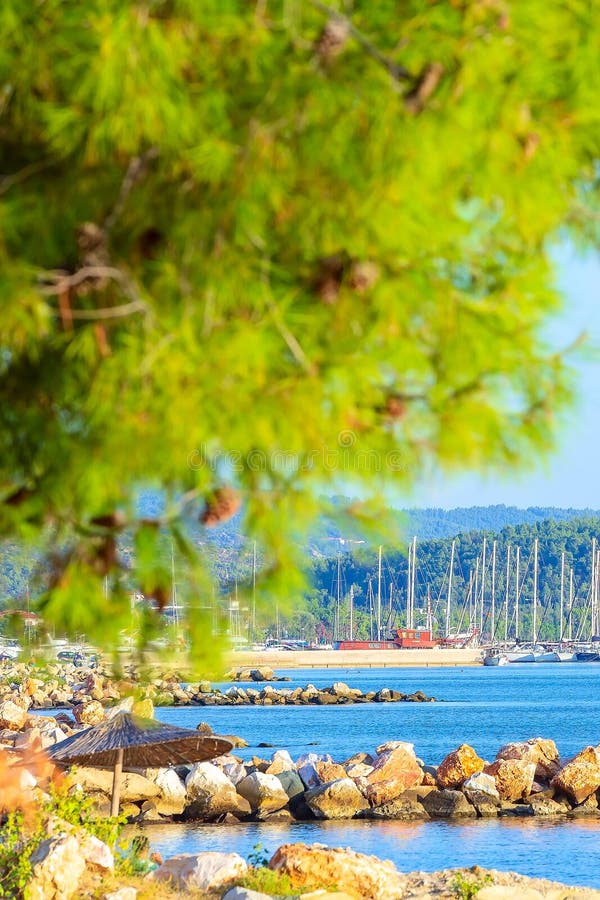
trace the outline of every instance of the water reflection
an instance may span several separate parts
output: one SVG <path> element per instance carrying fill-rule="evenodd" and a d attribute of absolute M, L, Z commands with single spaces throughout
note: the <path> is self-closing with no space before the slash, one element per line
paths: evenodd
<path fill-rule="evenodd" d="M 205 850 L 236 851 L 246 858 L 260 842 L 266 854 L 271 855 L 282 843 L 301 842 L 310 844 L 317 842 L 336 847 L 347 847 L 366 854 L 392 860 L 400 871 L 433 871 L 445 868 L 478 865 L 488 868 L 516 871 L 533 877 L 548 878 L 566 883 L 600 888 L 600 820 L 549 820 L 504 818 L 493 820 L 410 822 L 393 821 L 373 822 L 359 820 L 276 824 L 255 823 L 233 826 L 229 825 L 175 824 L 149 826 L 145 829 L 153 848 L 166 857 L 185 852 L 191 853 Z"/>

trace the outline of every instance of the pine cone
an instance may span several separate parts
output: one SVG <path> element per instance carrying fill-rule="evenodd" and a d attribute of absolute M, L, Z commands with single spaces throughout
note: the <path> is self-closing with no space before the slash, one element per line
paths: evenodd
<path fill-rule="evenodd" d="M 215 490 L 211 497 L 206 500 L 206 505 L 198 520 L 207 527 L 213 527 L 232 518 L 239 510 L 241 505 L 241 501 L 237 492 L 231 487 L 226 486 Z"/>
<path fill-rule="evenodd" d="M 326 23 L 320 36 L 315 45 L 315 50 L 323 62 L 329 62 L 338 56 L 343 50 L 347 42 L 350 32 L 349 25 L 344 19 L 332 18 Z"/>
<path fill-rule="evenodd" d="M 356 261 L 352 263 L 348 278 L 348 285 L 360 294 L 364 293 L 370 289 L 375 284 L 379 277 L 380 271 L 376 263 L 368 261 Z"/>
<path fill-rule="evenodd" d="M 341 252 L 319 260 L 317 273 L 313 283 L 313 288 L 323 302 L 328 305 L 333 305 L 337 299 L 342 282 L 350 261 L 348 256 L 345 252 Z"/>
<path fill-rule="evenodd" d="M 403 418 L 406 413 L 406 402 L 404 398 L 394 395 L 390 395 L 386 398 L 385 407 L 385 413 L 388 419 L 397 420 Z"/>

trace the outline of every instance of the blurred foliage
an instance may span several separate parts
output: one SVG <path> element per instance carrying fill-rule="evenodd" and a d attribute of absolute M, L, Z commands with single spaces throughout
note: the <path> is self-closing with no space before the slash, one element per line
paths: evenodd
<path fill-rule="evenodd" d="M 169 602 L 169 578 L 158 545 L 173 539 L 191 571 L 181 596 L 204 609 L 211 576 L 205 558 L 177 527 L 183 512 L 209 527 L 232 516 L 243 503 L 246 530 L 262 547 L 261 597 L 282 599 L 300 587 L 300 542 L 328 485 L 355 480 L 380 497 L 390 483 L 407 489 L 435 465 L 447 470 L 531 463 L 548 445 L 571 388 L 564 355 L 545 345 L 542 329 L 559 304 L 548 254 L 552 242 L 565 235 L 582 244 L 597 241 L 599 125 L 597 50 L 600 26 L 594 5 L 582 0 L 390 0 L 323 3 L 313 0 L 91 0 L 83 6 L 54 0 L 4 0 L 0 10 L 0 285 L 3 308 L 0 371 L 0 530 L 13 540 L 44 542 L 53 563 L 43 606 L 59 625 L 74 628 L 95 621 L 106 640 L 128 609 L 117 537 L 131 535 L 133 580 L 161 608 Z M 166 501 L 150 523 L 135 510 L 139 488 L 159 486 Z M 380 522 L 375 509 L 355 504 L 348 513 L 362 525 Z"/>

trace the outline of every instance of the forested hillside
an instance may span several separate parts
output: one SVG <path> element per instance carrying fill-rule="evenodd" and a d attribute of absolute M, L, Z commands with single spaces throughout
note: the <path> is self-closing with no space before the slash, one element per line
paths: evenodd
<path fill-rule="evenodd" d="M 456 535 L 451 602 L 451 629 L 460 631 L 474 625 L 489 634 L 492 623 L 492 592 L 494 596 L 495 637 L 504 637 L 505 627 L 510 635 L 526 639 L 531 633 L 534 584 L 533 542 L 538 538 L 538 634 L 541 639 L 556 639 L 560 633 L 561 571 L 563 579 L 563 633 L 584 636 L 591 628 L 592 541 L 600 537 L 600 518 L 580 516 L 507 526 L 497 531 L 487 530 L 469 531 Z M 314 592 L 309 602 L 312 614 L 327 622 L 331 632 L 339 604 L 340 636 L 348 637 L 350 624 L 349 595 L 353 595 L 353 631 L 355 636 L 370 637 L 370 610 L 374 610 L 380 594 L 386 629 L 406 623 L 408 561 L 404 550 L 383 548 L 381 587 L 379 591 L 377 548 L 348 550 L 342 545 L 337 557 L 320 557 L 312 561 Z M 439 635 L 444 631 L 452 544 L 452 538 L 417 541 L 415 580 L 414 625 L 425 625 L 429 610 Z M 517 625 L 515 609 L 517 595 L 519 600 Z M 572 572 L 572 610 L 569 602 Z"/>

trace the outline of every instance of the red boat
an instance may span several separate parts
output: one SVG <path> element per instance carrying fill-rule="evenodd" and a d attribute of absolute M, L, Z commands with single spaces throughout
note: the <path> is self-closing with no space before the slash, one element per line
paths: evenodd
<path fill-rule="evenodd" d="M 432 638 L 431 631 L 423 629 L 415 629 L 401 628 L 396 630 L 394 637 L 390 639 L 369 641 L 357 640 L 342 640 L 334 642 L 334 649 L 339 650 L 386 650 L 409 649 L 432 649 L 439 646 L 439 642 Z"/>

